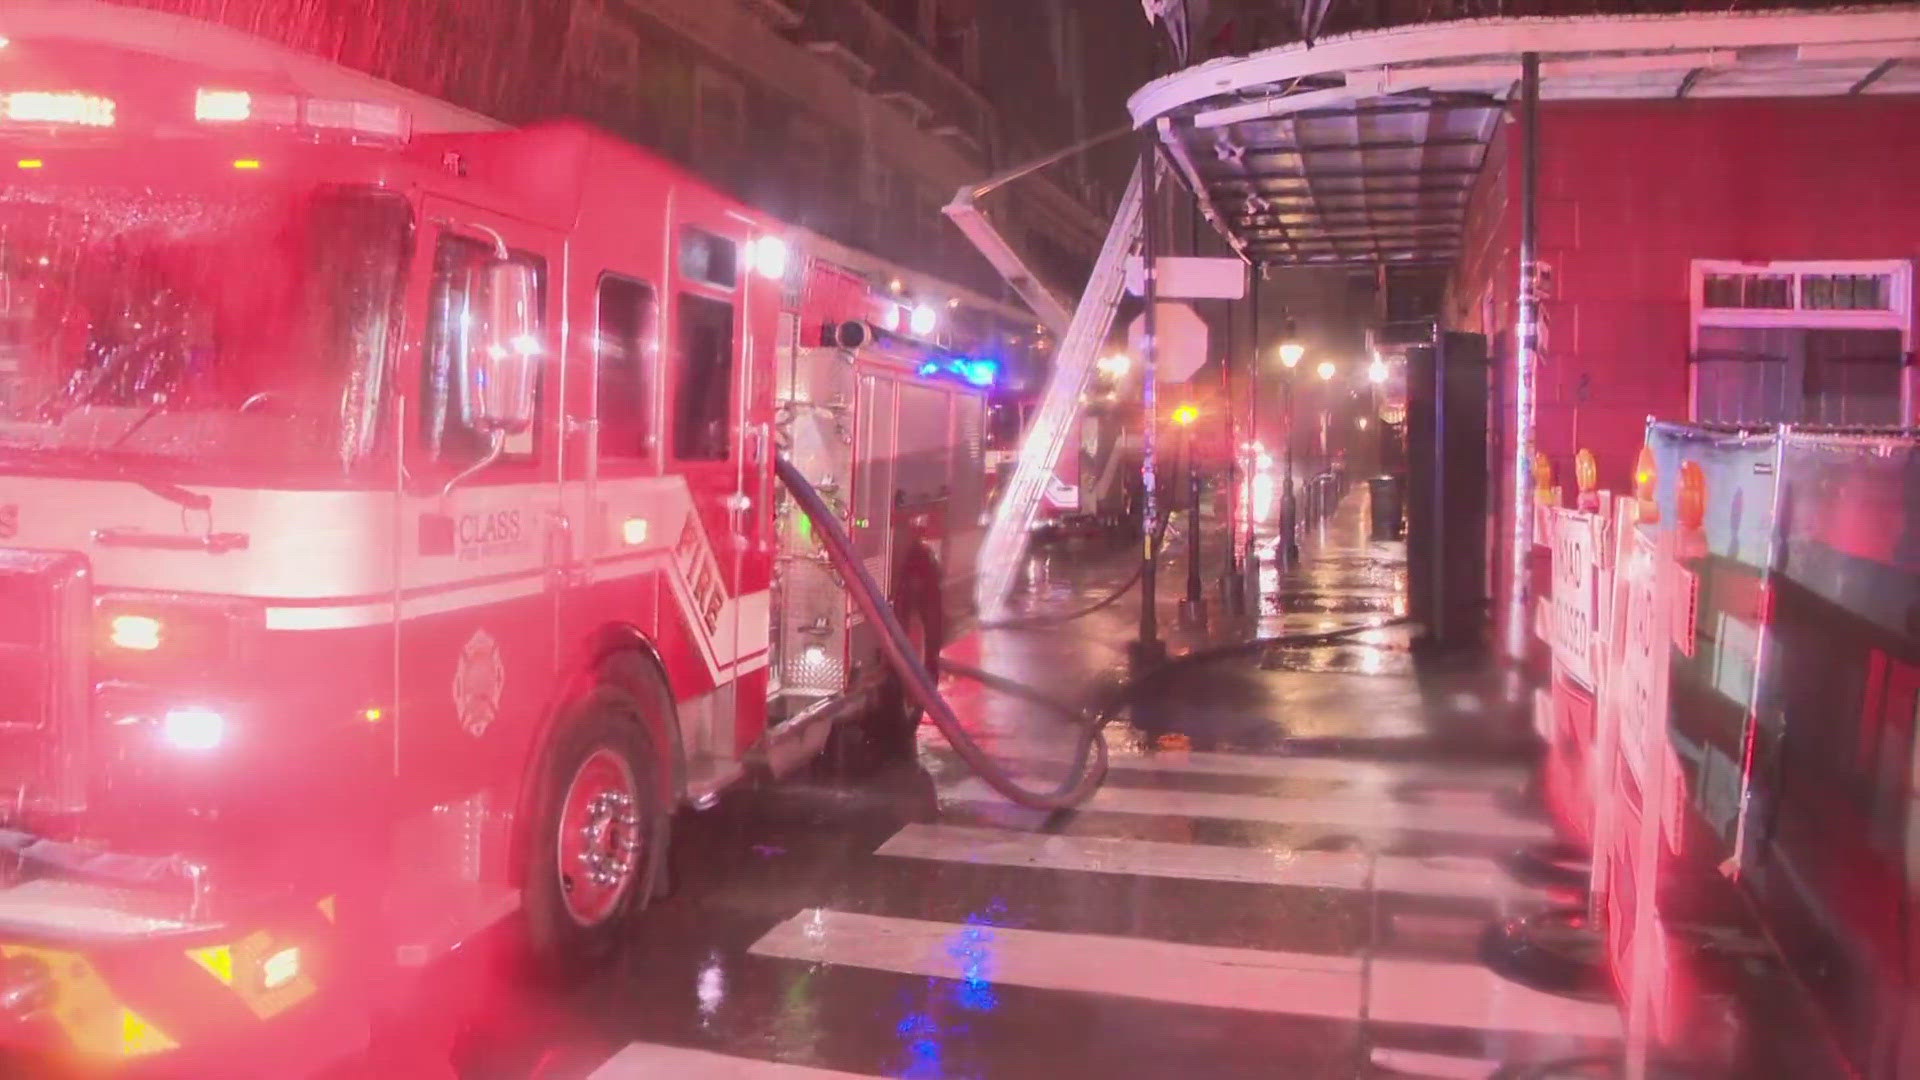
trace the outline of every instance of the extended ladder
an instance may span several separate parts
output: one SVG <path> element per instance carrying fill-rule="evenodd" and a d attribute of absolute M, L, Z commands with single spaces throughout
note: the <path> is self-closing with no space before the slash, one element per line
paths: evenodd
<path fill-rule="evenodd" d="M 992 619 L 1004 611 L 1039 506 L 1068 439 L 1125 288 L 1125 265 L 1139 234 L 1142 202 L 1140 172 L 1135 168 L 1077 307 L 1068 318 L 1063 304 L 1036 278 L 972 202 L 979 189 L 963 190 L 944 211 L 1046 322 L 1065 324 L 1048 381 L 1018 454 L 1014 474 L 994 512 L 979 554 L 975 599 L 982 618 Z"/>

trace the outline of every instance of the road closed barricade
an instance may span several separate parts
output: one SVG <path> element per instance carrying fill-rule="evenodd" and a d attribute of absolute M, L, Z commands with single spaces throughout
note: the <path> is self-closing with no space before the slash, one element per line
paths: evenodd
<path fill-rule="evenodd" d="M 1631 496 L 1607 501 L 1606 513 L 1544 508 L 1554 571 L 1537 620 L 1554 656 L 1552 680 L 1536 700 L 1536 723 L 1547 744 L 1544 784 L 1561 829 L 1591 849 L 1587 914 L 1624 1010 L 1629 1076 L 1661 1057 L 1720 1059 L 1733 1052 L 1740 972 L 1768 971 L 1765 994 L 1793 998 L 1793 1007 L 1747 1026 L 1737 1043 L 1798 1075 L 1920 1076 L 1920 1010 L 1913 987 L 1920 968 L 1920 920 L 1914 901 L 1920 839 L 1920 754 L 1920 443 L 1911 432 L 1826 432 L 1652 424 Z M 1741 964 L 1768 953 L 1766 966 Z"/>

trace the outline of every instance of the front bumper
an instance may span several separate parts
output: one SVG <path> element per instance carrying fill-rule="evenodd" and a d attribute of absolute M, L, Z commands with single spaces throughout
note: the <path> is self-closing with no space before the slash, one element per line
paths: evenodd
<path fill-rule="evenodd" d="M 260 1075 L 302 1076 L 355 1053 L 366 1046 L 365 995 L 336 991 L 348 982 L 333 897 L 261 911 L 243 925 L 198 924 L 163 916 L 142 892 L 43 876 L 0 888 L 0 1053 L 39 1062 L 61 1073 L 209 1077 L 254 1075 L 249 1062 L 272 1066 Z"/>

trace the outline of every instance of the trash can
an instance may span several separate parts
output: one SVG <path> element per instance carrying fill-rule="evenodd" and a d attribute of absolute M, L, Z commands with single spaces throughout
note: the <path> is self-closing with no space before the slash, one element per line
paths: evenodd
<path fill-rule="evenodd" d="M 1397 475 L 1381 475 L 1368 478 L 1372 515 L 1371 540 L 1397 540 L 1403 536 L 1403 504 L 1401 480 Z"/>

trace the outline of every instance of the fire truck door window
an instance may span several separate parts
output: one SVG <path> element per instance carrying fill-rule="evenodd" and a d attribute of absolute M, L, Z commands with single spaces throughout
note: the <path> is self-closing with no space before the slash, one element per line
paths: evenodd
<path fill-rule="evenodd" d="M 489 448 L 489 437 L 474 425 L 475 403 L 469 400 L 468 362 L 473 346 L 485 329 L 480 325 L 488 308 L 486 268 L 494 261 L 493 247 L 481 241 L 449 233 L 442 235 L 437 243 L 429 302 L 427 339 L 422 362 L 420 437 L 432 461 L 461 466 L 483 457 Z M 544 411 L 536 404 L 534 427 L 507 441 L 503 460 L 532 461 L 540 440 Z M 545 260 L 535 255 L 515 251 L 511 258 L 534 268 L 544 336 L 546 297 Z M 544 371 L 535 381 L 536 403 L 544 399 Z"/>
<path fill-rule="evenodd" d="M 734 369 L 733 305 L 724 301 L 685 293 L 679 296 L 677 308 L 677 340 L 674 397 L 674 455 L 681 460 L 725 460 L 730 453 L 731 427 L 729 412 Z"/>
<path fill-rule="evenodd" d="M 602 275 L 597 293 L 597 389 L 598 453 L 604 458 L 647 458 L 652 450 L 649 391 L 657 355 L 657 300 L 652 286 L 612 275 Z"/>
<path fill-rule="evenodd" d="M 738 266 L 738 246 L 736 241 L 690 226 L 682 229 L 679 243 L 680 273 L 684 278 L 721 289 L 731 289 L 737 284 Z"/>

